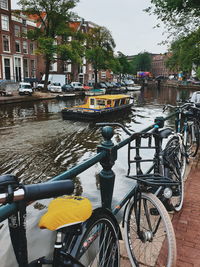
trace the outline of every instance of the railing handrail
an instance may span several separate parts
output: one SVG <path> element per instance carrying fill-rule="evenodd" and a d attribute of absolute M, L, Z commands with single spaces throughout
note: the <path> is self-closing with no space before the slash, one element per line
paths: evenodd
<path fill-rule="evenodd" d="M 100 162 L 102 166 L 106 164 L 102 161 L 106 156 L 110 157 L 110 155 L 107 155 L 107 151 L 115 151 L 119 149 L 128 144 L 128 143 L 136 138 L 138 133 L 143 133 L 147 132 L 152 129 L 153 129 L 156 124 L 157 123 L 155 123 L 144 129 L 139 132 L 136 132 L 119 143 L 115 145 L 111 142 L 111 146 L 110 147 L 105 144 L 109 140 L 102 142 L 101 146 L 102 150 L 99 150 L 98 153 L 90 158 L 66 171 L 54 177 L 47 182 L 52 182 L 62 180 L 70 179 L 76 176 L 89 168 L 95 164 L 99 162 Z M 0 223 L 14 213 L 17 209 L 17 205 L 14 203 L 10 204 L 7 204 L 3 206 L 0 207 Z M 174 116 L 178 113 L 176 112 L 175 112 L 166 117 L 163 118 L 164 122 L 165 121 Z M 113 164 L 109 162 L 110 169 L 111 169 Z M 111 135 L 110 140 L 112 137 Z"/>

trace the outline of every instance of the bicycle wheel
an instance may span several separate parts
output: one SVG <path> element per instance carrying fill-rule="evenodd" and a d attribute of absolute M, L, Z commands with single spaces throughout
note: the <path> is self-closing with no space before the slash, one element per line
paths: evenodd
<path fill-rule="evenodd" d="M 180 141 L 180 137 L 176 136 L 173 136 L 168 142 L 164 150 L 164 164 L 165 176 L 171 178 L 174 182 L 178 182 L 180 184 L 171 187 L 172 191 L 172 196 L 170 200 L 170 202 L 173 206 L 176 211 L 180 211 L 182 207 L 184 198 L 184 182 L 186 167 L 186 156 L 185 149 L 183 145 Z"/>
<path fill-rule="evenodd" d="M 169 215 L 161 201 L 157 197 L 151 193 L 141 193 L 141 199 L 138 199 L 136 204 L 133 198 L 130 202 L 127 208 L 125 215 L 125 242 L 129 258 L 131 262 L 132 266 L 175 266 L 176 260 L 176 243 L 175 236 L 172 224 Z M 138 218 L 139 224 L 136 222 L 136 218 Z"/>
<path fill-rule="evenodd" d="M 198 151 L 200 138 L 199 129 L 198 123 L 194 121 L 192 122 L 189 121 L 188 129 L 187 130 L 186 135 L 186 139 L 185 143 L 187 155 L 190 157 L 195 157 Z"/>
<path fill-rule="evenodd" d="M 92 217 L 88 221 L 86 226 L 86 230 L 80 242 L 80 244 L 75 257 L 78 260 L 86 267 L 92 266 L 105 267 L 118 267 L 120 264 L 120 258 L 118 236 L 116 226 L 112 218 L 105 214 L 101 213 Z"/>

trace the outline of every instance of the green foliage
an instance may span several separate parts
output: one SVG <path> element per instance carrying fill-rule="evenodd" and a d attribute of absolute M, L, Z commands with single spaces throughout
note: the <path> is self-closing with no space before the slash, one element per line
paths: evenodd
<path fill-rule="evenodd" d="M 200 19 L 200 1 L 198 0 L 151 0 L 151 4 L 153 5 L 145 10 L 151 14 L 155 14 L 159 20 L 160 20 L 165 23 L 164 24 L 168 31 L 169 32 L 171 32 L 173 36 L 177 36 L 177 34 L 183 35 L 187 35 L 187 33 L 189 33 L 195 30 L 199 27 Z"/>
<path fill-rule="evenodd" d="M 172 55 L 171 56 L 167 61 L 167 67 L 168 67 L 173 70 L 180 70 L 186 72 L 191 72 L 193 65 L 199 66 L 200 64 L 200 29 L 198 29 L 198 30 L 189 34 L 185 37 L 181 37 L 172 43 L 170 49 Z"/>
<path fill-rule="evenodd" d="M 137 71 L 150 71 L 151 67 L 151 57 L 149 53 L 147 52 L 142 52 L 138 54 L 139 55 L 134 56 L 134 58 L 131 63 L 131 67 L 133 74 L 137 75 Z"/>
<path fill-rule="evenodd" d="M 130 62 L 128 61 L 126 56 L 123 53 L 119 52 L 118 53 L 118 59 L 119 63 L 121 66 L 121 72 L 122 76 L 126 74 L 132 74 L 132 70 Z"/>
<path fill-rule="evenodd" d="M 196 71 L 196 76 L 199 80 L 200 78 L 200 67 L 198 67 Z"/>
<path fill-rule="evenodd" d="M 36 21 L 40 26 L 28 32 L 28 37 L 29 39 L 37 41 L 38 47 L 36 53 L 43 55 L 46 63 L 45 76 L 45 87 L 47 87 L 48 76 L 51 63 L 55 60 L 55 55 L 57 55 L 59 59 L 64 60 L 69 59 L 73 61 L 79 62 L 82 54 L 82 48 L 80 47 L 82 44 L 81 39 L 81 35 L 77 34 L 77 38 L 80 42 L 75 41 L 71 43 L 67 43 L 66 41 L 69 36 L 73 36 L 76 37 L 76 33 L 71 30 L 69 26 L 69 22 L 75 14 L 70 10 L 75 7 L 79 0 L 21 0 L 17 3 L 22 7 L 23 12 L 28 15 L 36 15 Z"/>
<path fill-rule="evenodd" d="M 107 69 L 113 61 L 113 50 L 115 46 L 115 43 L 112 37 L 110 32 L 104 27 L 91 28 L 87 35 L 87 41 L 86 50 L 85 54 L 87 59 L 92 65 L 94 69 L 95 75 L 95 83 L 97 83 L 97 72 L 100 70 Z"/>

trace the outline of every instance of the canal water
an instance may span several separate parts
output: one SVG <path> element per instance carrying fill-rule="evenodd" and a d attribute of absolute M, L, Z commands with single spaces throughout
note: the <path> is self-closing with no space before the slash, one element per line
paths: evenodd
<path fill-rule="evenodd" d="M 0 174 L 9 173 L 15 174 L 20 180 L 26 183 L 38 183 L 49 179 L 67 170 L 81 162 L 96 154 L 96 147 L 102 140 L 100 129 L 93 123 L 63 120 L 60 112 L 63 107 L 76 105 L 83 102 L 83 98 L 73 98 L 66 100 L 52 100 L 14 104 L 1 105 L 0 108 Z M 186 99 L 191 95 L 191 91 L 178 90 L 174 88 L 161 88 L 147 87 L 138 92 L 131 93 L 134 97 L 135 104 L 129 114 L 125 114 L 121 116 L 116 116 L 108 120 L 121 123 L 130 130 L 135 131 L 139 131 L 147 127 L 152 124 L 156 116 L 167 116 L 169 111 L 163 114 L 162 109 L 164 104 L 171 104 L 175 105 L 177 101 Z M 89 197 L 92 202 L 94 207 L 98 206 L 100 202 L 98 174 L 101 169 L 100 164 L 97 164 L 86 171 L 74 179 L 76 184 L 76 189 L 77 193 Z M 113 169 L 116 175 L 114 194 L 114 202 L 117 202 L 127 191 L 134 182 L 126 178 L 127 170 L 127 146 L 118 151 L 118 158 Z M 119 128 L 116 128 L 113 142 L 116 143 L 126 138 L 126 134 Z M 0 233 L 1 237 L 0 240 L 4 242 L 5 250 L 9 248 L 10 243 L 5 241 L 7 237 L 3 231 L 3 226 Z M 30 207 L 29 213 L 34 217 L 35 211 L 34 207 Z M 173 125 L 172 119 L 166 125 Z M 34 221 L 33 226 L 37 223 Z M 46 236 L 43 240 L 47 240 Z"/>

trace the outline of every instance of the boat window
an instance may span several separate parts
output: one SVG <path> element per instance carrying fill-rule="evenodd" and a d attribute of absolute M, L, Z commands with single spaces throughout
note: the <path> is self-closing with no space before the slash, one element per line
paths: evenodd
<path fill-rule="evenodd" d="M 90 99 L 90 105 L 94 105 L 95 102 L 94 99 Z"/>
<path fill-rule="evenodd" d="M 119 104 L 120 100 L 115 100 L 115 107 L 118 106 L 119 106 Z"/>
<path fill-rule="evenodd" d="M 126 104 L 129 104 L 129 100 L 131 99 L 127 98 L 126 100 Z"/>
<path fill-rule="evenodd" d="M 123 105 L 127 102 L 125 100 L 127 99 L 121 99 L 121 105 Z"/>
<path fill-rule="evenodd" d="M 107 100 L 107 106 L 110 107 L 111 107 L 111 100 Z"/>
<path fill-rule="evenodd" d="M 98 100 L 97 101 L 97 105 L 100 106 L 105 106 L 105 101 L 100 99 Z"/>

